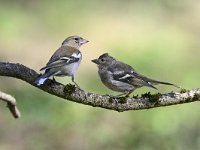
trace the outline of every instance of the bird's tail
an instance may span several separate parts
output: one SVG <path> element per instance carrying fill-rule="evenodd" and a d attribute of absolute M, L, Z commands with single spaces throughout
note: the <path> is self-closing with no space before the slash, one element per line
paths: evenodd
<path fill-rule="evenodd" d="M 39 86 L 43 84 L 44 84 L 45 81 L 56 72 L 45 72 L 44 74 L 38 77 L 35 81 L 35 83 Z"/>
<path fill-rule="evenodd" d="M 182 88 L 179 86 L 171 83 L 159 81 L 152 79 L 149 78 L 142 75 L 139 75 L 138 73 L 137 78 L 144 80 L 147 84 L 146 86 L 156 89 L 158 88 L 154 87 L 154 85 L 159 84 L 161 84 L 173 86 L 177 88 Z"/>
<path fill-rule="evenodd" d="M 154 80 L 149 81 L 153 84 L 161 84 L 173 86 L 177 88 L 180 88 L 180 86 L 176 85 L 171 83 L 158 81 Z"/>

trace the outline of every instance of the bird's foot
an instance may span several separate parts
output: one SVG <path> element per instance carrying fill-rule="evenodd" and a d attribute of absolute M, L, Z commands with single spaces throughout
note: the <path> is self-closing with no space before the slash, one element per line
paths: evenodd
<path fill-rule="evenodd" d="M 137 99 L 139 97 L 138 93 L 137 95 L 134 95 L 131 97 Z"/>
<path fill-rule="evenodd" d="M 119 97 L 115 96 L 110 96 L 109 101 L 110 103 L 114 103 L 118 104 L 119 102 Z"/>
<path fill-rule="evenodd" d="M 121 104 L 126 103 L 126 99 L 129 97 L 123 96 L 110 96 L 110 97 L 109 101 L 113 103 L 114 101 L 116 104 L 120 103 Z"/>

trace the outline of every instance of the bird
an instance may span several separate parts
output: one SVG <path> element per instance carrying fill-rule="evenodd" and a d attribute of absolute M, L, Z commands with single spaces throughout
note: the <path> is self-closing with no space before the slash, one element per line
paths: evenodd
<path fill-rule="evenodd" d="M 48 62 L 44 67 L 39 70 L 41 71 L 45 71 L 44 73 L 35 80 L 35 84 L 39 86 L 45 83 L 45 82 L 49 77 L 53 76 L 54 81 L 55 80 L 54 76 L 71 76 L 72 80 L 73 83 L 78 87 L 79 87 L 77 83 L 74 80 L 74 76 L 80 64 L 82 59 L 82 55 L 79 49 L 81 46 L 89 41 L 79 36 L 75 36 L 70 36 L 65 39 L 62 43 L 60 47 L 56 50 Z"/>
<path fill-rule="evenodd" d="M 101 80 L 105 86 L 114 91 L 121 92 L 123 93 L 119 95 L 116 96 L 120 96 L 125 95 L 125 97 L 127 97 L 136 89 L 144 86 L 156 89 L 158 89 L 153 85 L 162 84 L 174 86 L 178 88 L 180 88 L 179 86 L 171 83 L 158 81 L 156 80 L 151 79 L 140 74 L 131 66 L 115 59 L 115 58 L 111 56 L 107 53 L 105 53 L 98 57 L 98 59 L 93 59 L 92 62 L 98 65 L 98 73 L 100 77 Z"/>

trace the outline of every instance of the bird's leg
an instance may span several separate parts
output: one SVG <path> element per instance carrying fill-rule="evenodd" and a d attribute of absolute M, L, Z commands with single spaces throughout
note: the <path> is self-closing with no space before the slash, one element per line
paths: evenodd
<path fill-rule="evenodd" d="M 128 93 L 122 93 L 115 96 L 118 97 L 119 97 L 124 95 Z"/>
<path fill-rule="evenodd" d="M 56 81 L 54 75 L 53 78 L 54 83 Z"/>
<path fill-rule="evenodd" d="M 76 87 L 80 88 L 76 82 L 74 80 L 74 76 L 72 76 L 72 81 L 76 86 Z"/>
<path fill-rule="evenodd" d="M 129 95 L 135 90 L 130 90 L 132 91 L 125 91 L 125 92 L 118 95 L 116 96 L 118 97 L 122 96 L 129 97 Z"/>
<path fill-rule="evenodd" d="M 125 97 L 129 97 L 129 96 L 134 90 L 130 91 L 123 93 L 126 94 Z"/>

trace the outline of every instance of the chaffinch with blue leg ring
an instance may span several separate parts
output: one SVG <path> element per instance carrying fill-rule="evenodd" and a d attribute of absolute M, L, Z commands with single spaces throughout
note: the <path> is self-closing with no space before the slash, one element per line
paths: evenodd
<path fill-rule="evenodd" d="M 119 96 L 123 95 L 128 96 L 136 89 L 145 86 L 150 87 L 156 89 L 157 89 L 154 85 L 158 84 L 162 84 L 176 86 L 174 87 L 181 88 L 178 86 L 170 83 L 164 82 L 163 82 L 151 79 L 142 75 L 141 75 L 135 71 L 132 67 L 124 63 L 117 60 L 111 56 L 107 53 L 104 54 L 103 54 L 97 59 L 92 60 L 98 67 L 98 73 L 104 85 L 111 89 L 111 90 L 119 92 L 120 92 L 124 93 L 117 96 Z"/>
<path fill-rule="evenodd" d="M 89 41 L 78 36 L 70 36 L 63 41 L 61 47 L 55 51 L 55 52 L 50 59 L 46 66 L 40 69 L 40 71 L 44 70 L 46 72 L 36 79 L 35 83 L 39 86 L 43 84 L 49 77 L 53 76 L 71 76 L 72 78 L 72 82 L 73 82 L 78 86 L 74 80 L 74 76 L 80 64 L 82 59 L 82 55 L 79 49 L 81 45 L 85 44 L 85 43 L 89 42 Z"/>

